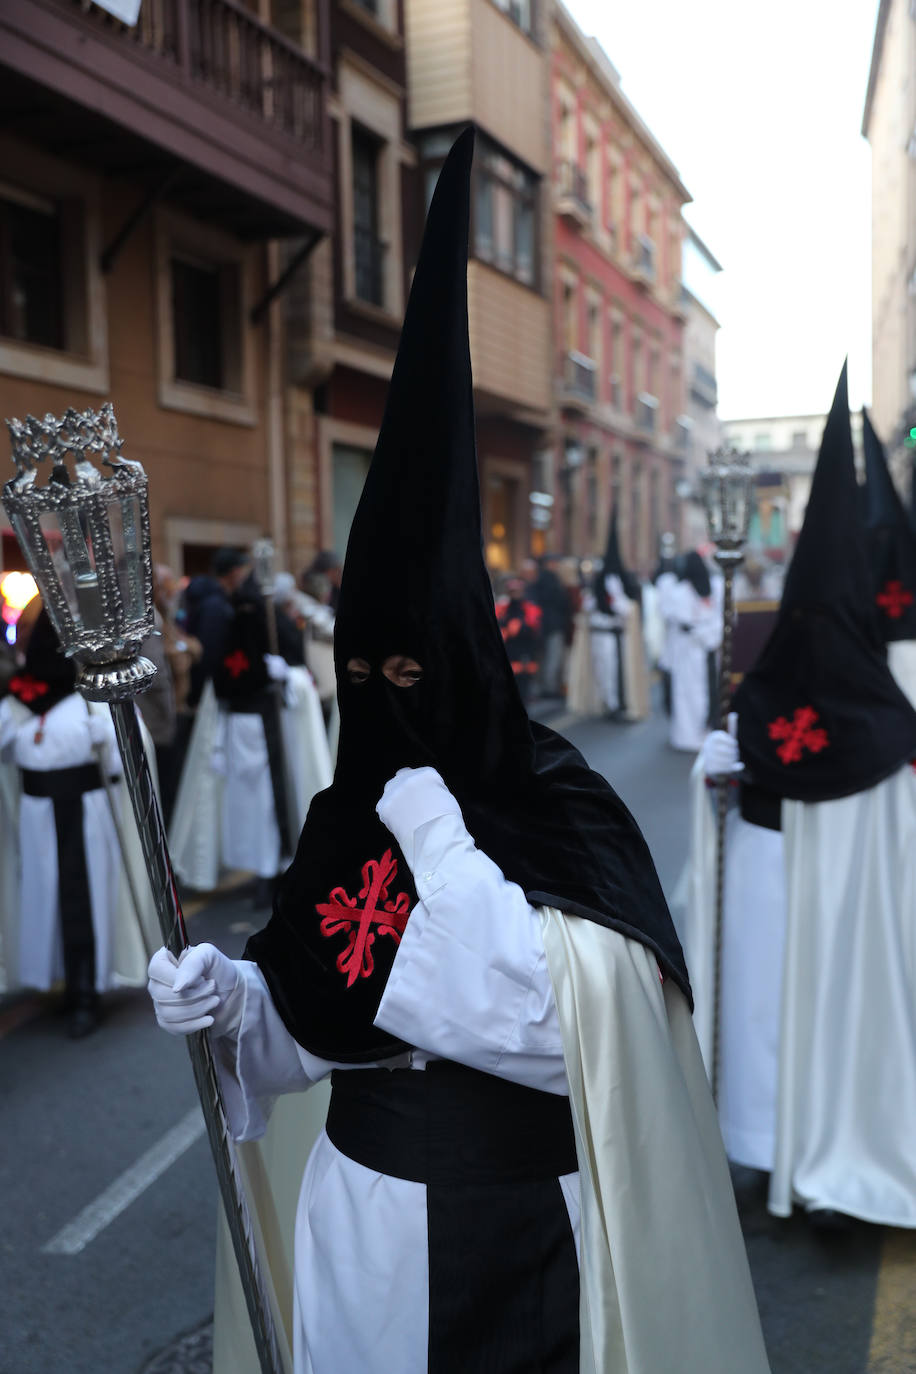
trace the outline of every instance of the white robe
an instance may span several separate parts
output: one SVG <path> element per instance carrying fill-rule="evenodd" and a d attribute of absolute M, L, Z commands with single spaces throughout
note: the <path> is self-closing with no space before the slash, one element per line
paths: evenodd
<path fill-rule="evenodd" d="M 96 761 L 87 726 L 89 712 L 109 722 L 107 761 L 110 777 L 122 773 L 109 707 L 85 702 L 76 692 L 56 704 L 41 720 L 11 696 L 0 702 L 0 754 L 4 755 L 2 794 L 3 883 L 0 889 L 0 986 L 7 992 L 18 986 L 47 991 L 64 977 L 59 901 L 57 847 L 53 800 L 20 794 L 19 768 L 41 771 L 83 766 Z M 147 959 L 160 940 L 153 901 L 131 806 L 123 784 L 115 783 L 112 790 L 139 912 L 135 910 L 106 792 L 100 788 L 82 795 L 82 817 L 95 946 L 96 991 L 103 992 L 118 984 L 145 985 Z"/>
<path fill-rule="evenodd" d="M 272 878 L 293 855 L 282 855 L 262 718 L 220 711 L 210 683 L 201 698 L 179 786 L 169 837 L 173 866 L 179 879 L 194 889 L 213 890 L 217 885 L 221 868 L 234 868 Z M 298 838 L 312 797 L 331 783 L 333 770 L 318 693 L 307 670 L 293 667 L 285 684 L 281 724 L 290 796 L 291 825 L 294 841 Z"/>
<path fill-rule="evenodd" d="M 748 823 L 733 806 L 726 821 L 720 1028 L 719 1118 L 726 1151 L 732 1162 L 769 1172 L 773 1167 L 778 1080 L 779 1034 L 786 918 L 785 872 L 782 833 Z M 695 1024 L 707 1071 L 711 1073 L 714 987 L 716 791 L 707 787 L 699 758 L 691 775 L 691 845 L 686 909 L 680 931 L 695 1001 Z"/>
<path fill-rule="evenodd" d="M 916 771 L 908 764 L 880 785 L 841 800 L 810 805 L 783 802 L 789 913 L 785 955 L 776 1153 L 768 1206 L 777 1215 L 788 1215 L 794 1199 L 808 1208 L 829 1208 L 878 1224 L 916 1228 Z"/>
<path fill-rule="evenodd" d="M 644 947 L 589 922 L 530 907 L 522 893 L 473 844 L 456 809 L 441 813 L 442 787 L 417 800 L 396 836 L 412 858 L 418 895 L 376 1018 L 377 1025 L 421 1048 L 388 1063 L 422 1070 L 430 1058 L 444 1057 L 546 1092 L 571 1093 L 581 1171 L 560 1180 L 577 1246 L 580 1242 L 580 1176 L 582 1187 L 581 1371 L 585 1374 L 733 1374 L 735 1350 L 741 1350 L 742 1374 L 763 1374 L 768 1369 L 724 1155 L 685 1002 L 672 986 L 663 989 L 655 960 Z M 419 1374 L 427 1368 L 427 1241 L 424 1185 L 377 1174 L 340 1154 L 322 1131 L 306 1165 L 295 1224 L 295 1374 Z M 298 1048 L 281 1023 L 256 967 L 243 964 L 246 996 L 239 1038 L 218 1042 L 224 1091 L 235 1135 L 250 1140 L 264 1129 L 266 1099 L 313 1084 L 333 1067 Z M 215 1312 L 218 1374 L 256 1369 L 239 1296 L 218 1290 Z M 301 1162 L 307 1143 L 299 1131 L 286 1139 L 286 1179 L 290 1152 Z M 224 1242 L 219 1276 L 228 1276 Z M 269 1144 L 277 1166 L 277 1138 Z"/>
<path fill-rule="evenodd" d="M 722 636 L 722 618 L 713 597 L 702 600 L 688 581 L 681 580 L 665 597 L 665 610 L 668 626 L 668 641 L 666 647 L 667 666 L 671 674 L 671 693 L 672 709 L 669 739 L 673 748 L 692 752 L 699 749 L 707 733 L 710 713 L 708 655 L 720 647 Z"/>
<path fill-rule="evenodd" d="M 908 765 L 876 787 L 838 801 L 813 804 L 783 801 L 781 834 L 728 817 L 722 985 L 720 1116 L 726 1146 L 733 1161 L 771 1171 L 769 1210 L 778 1216 L 789 1216 L 794 1202 L 811 1209 L 828 1208 L 875 1223 L 916 1227 L 916 911 L 916 773 Z M 705 794 L 698 760 L 693 777 L 693 820 L 688 910 L 682 936 L 695 996 L 697 1029 L 708 1065 L 711 1057 L 714 920 L 714 794 Z"/>

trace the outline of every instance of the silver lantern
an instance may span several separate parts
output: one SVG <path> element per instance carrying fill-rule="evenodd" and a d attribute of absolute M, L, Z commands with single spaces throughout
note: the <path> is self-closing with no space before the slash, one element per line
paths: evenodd
<path fill-rule="evenodd" d="M 8 421 L 17 475 L 4 487 L 4 502 L 13 528 L 65 653 L 77 661 L 79 690 L 90 699 L 110 701 L 132 696 L 148 687 L 156 668 L 138 653 L 141 645 L 153 630 L 152 569 L 146 474 L 140 464 L 123 459 L 113 407 L 106 403 L 99 412 L 69 410 L 62 416 Z M 43 463 L 50 468 L 46 482 L 39 483 Z"/>
<path fill-rule="evenodd" d="M 19 543 L 65 653 L 77 663 L 77 687 L 86 698 L 109 703 L 163 940 L 176 955 L 188 942 L 158 802 L 132 698 L 150 685 L 157 669 L 139 653 L 142 643 L 153 631 L 152 570 L 147 477 L 140 463 L 123 458 L 113 407 L 106 403 L 98 412 L 69 410 L 62 416 L 8 421 L 16 474 L 3 488 L 3 501 Z M 203 1031 L 188 1037 L 188 1046 L 253 1330 L 262 1374 L 279 1374 L 282 1363 L 246 1199 L 241 1183 L 209 1040 Z M 47 466 L 47 481 L 38 482 Z"/>

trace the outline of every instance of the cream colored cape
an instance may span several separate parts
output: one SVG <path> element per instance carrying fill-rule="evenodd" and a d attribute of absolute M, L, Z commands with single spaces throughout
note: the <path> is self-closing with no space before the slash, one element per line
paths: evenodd
<path fill-rule="evenodd" d="M 593 923 L 546 908 L 542 913 L 545 948 L 561 1024 L 580 1169 L 581 1229 L 580 1278 L 580 1374 L 760 1374 L 769 1370 L 730 1178 L 709 1087 L 687 1003 L 671 980 L 662 985 L 654 956 L 646 947 Z"/>
<path fill-rule="evenodd" d="M 162 943 L 155 905 L 131 802 L 125 783 L 119 788 L 118 819 L 124 843 L 123 860 L 116 903 L 112 945 L 112 969 L 116 982 L 130 986 L 146 986 L 147 964 L 152 952 Z M 20 770 L 12 764 L 1 764 L 0 769 L 0 835 L 4 838 L 0 857 L 0 992 L 9 992 L 18 987 L 20 907 L 18 866 Z M 137 717 L 154 785 L 158 793 L 155 751 L 151 738 L 138 712 Z M 106 703 L 87 703 L 91 715 L 110 715 L 110 709 Z M 135 909 L 124 866 L 128 869 L 140 910 Z M 18 703 L 11 703 L 12 710 L 21 711 L 23 720 L 31 719 L 31 713 Z"/>
<path fill-rule="evenodd" d="M 581 1217 L 581 1374 L 737 1374 L 768 1374 L 769 1370 L 728 1168 L 687 1002 L 671 982 L 662 986 L 654 956 L 641 945 L 607 929 L 553 909 L 542 909 L 543 938 L 561 1023 L 580 1167 Z M 291 1264 L 297 1198 L 306 1159 L 324 1123 L 328 1088 L 320 1086 L 278 1101 L 265 1138 L 239 1148 L 247 1170 L 249 1195 L 266 1243 L 281 1326 L 287 1338 L 292 1329 Z M 214 1374 L 256 1374 L 257 1365 L 225 1223 L 221 1218 L 217 1249 Z"/>

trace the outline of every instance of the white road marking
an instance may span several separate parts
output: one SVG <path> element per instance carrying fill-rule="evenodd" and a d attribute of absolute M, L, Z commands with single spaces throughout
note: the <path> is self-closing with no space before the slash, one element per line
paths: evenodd
<path fill-rule="evenodd" d="M 205 1132 L 205 1126 L 200 1106 L 195 1106 L 177 1125 L 168 1132 L 42 1248 L 42 1253 L 72 1255 L 80 1252 L 143 1192 Z"/>

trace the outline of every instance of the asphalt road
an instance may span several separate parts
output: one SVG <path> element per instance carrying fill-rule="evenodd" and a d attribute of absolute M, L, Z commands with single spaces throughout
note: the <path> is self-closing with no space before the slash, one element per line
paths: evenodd
<path fill-rule="evenodd" d="M 106 1022 L 97 1035 L 73 1044 L 47 999 L 19 998 L 0 1003 L 0 1098 L 4 1133 L 0 1156 L 0 1374 L 209 1374 L 207 1322 L 211 1313 L 216 1189 L 207 1146 L 201 1134 L 186 1049 L 155 1027 L 145 991 L 111 995 Z M 916 1236 L 862 1225 L 828 1240 L 813 1233 L 802 1216 L 779 1222 L 766 1214 L 764 1176 L 736 1170 L 736 1191 L 774 1374 L 915 1374 L 916 1360 Z M 616 786 L 644 829 L 669 897 L 674 891 L 686 857 L 688 757 L 668 750 L 660 720 L 629 726 L 593 721 L 568 726 L 569 736 Z M 237 888 L 205 904 L 189 903 L 192 940 L 212 939 L 233 956 L 266 916 Z"/>

